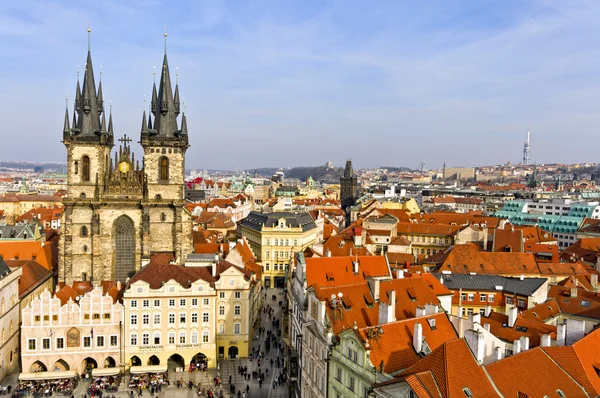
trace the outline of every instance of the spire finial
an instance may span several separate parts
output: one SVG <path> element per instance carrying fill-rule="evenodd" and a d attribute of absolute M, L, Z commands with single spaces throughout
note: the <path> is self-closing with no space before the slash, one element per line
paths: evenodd
<path fill-rule="evenodd" d="M 101 84 L 102 76 L 102 65 L 100 65 L 99 80 Z"/>
<path fill-rule="evenodd" d="M 155 79 L 156 72 L 156 66 L 153 66 L 153 70 L 154 82 L 155 84 L 156 78 Z"/>
<path fill-rule="evenodd" d="M 91 23 L 92 22 L 88 21 L 88 30 L 87 28 L 88 36 L 88 51 L 90 51 L 91 47 Z"/>
<path fill-rule="evenodd" d="M 109 109 L 109 114 L 112 115 L 112 99 L 108 102 L 110 102 Z"/>
<path fill-rule="evenodd" d="M 167 50 L 167 26 L 164 26 L 164 52 L 166 56 Z"/>
<path fill-rule="evenodd" d="M 77 72 L 76 70 L 77 74 L 77 80 L 79 83 L 79 75 L 80 69 L 79 71 L 80 66 L 81 65 L 77 64 Z"/>
<path fill-rule="evenodd" d="M 176 84 L 178 84 L 178 69 L 179 69 L 177 65 L 176 70 Z"/>
<path fill-rule="evenodd" d="M 66 107 L 68 110 L 68 102 L 69 98 L 68 97 L 68 93 L 66 93 L 66 98 L 65 96 L 66 103 Z"/>

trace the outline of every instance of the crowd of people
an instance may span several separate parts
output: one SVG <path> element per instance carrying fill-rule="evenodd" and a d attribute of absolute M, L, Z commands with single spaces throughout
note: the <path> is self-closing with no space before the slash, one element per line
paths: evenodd
<path fill-rule="evenodd" d="M 133 396 L 133 391 L 137 391 L 138 396 L 142 396 L 143 391 L 146 390 L 150 391 L 151 396 L 161 391 L 165 387 L 169 385 L 168 372 L 162 373 L 152 373 L 148 374 L 132 375 L 129 382 L 128 387 L 130 390 L 130 395 Z"/>
<path fill-rule="evenodd" d="M 102 397 L 104 393 L 117 392 L 121 380 L 120 376 L 100 376 L 94 378 L 90 384 L 88 391 L 91 397 Z"/>
<path fill-rule="evenodd" d="M 77 385 L 77 378 L 69 378 L 67 379 L 44 380 L 34 381 L 22 381 L 15 387 L 12 393 L 12 397 L 23 397 L 27 395 L 41 397 L 50 397 L 55 392 L 60 395 L 64 395 L 71 396 Z"/>

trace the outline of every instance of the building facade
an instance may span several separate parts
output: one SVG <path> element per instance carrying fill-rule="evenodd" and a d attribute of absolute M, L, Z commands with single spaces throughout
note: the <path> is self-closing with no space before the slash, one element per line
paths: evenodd
<path fill-rule="evenodd" d="M 191 217 L 184 207 L 184 184 L 185 152 L 189 146 L 185 113 L 178 119 L 180 112 L 179 88 L 176 84 L 173 95 L 166 52 L 162 65 L 158 90 L 154 83 L 149 116 L 143 114 L 140 141 L 144 152 L 143 165 L 136 161 L 129 145 L 132 140 L 125 136 L 119 140 L 121 144 L 113 159 L 114 134 L 111 114 L 107 119 L 103 101 L 102 82 L 96 88 L 91 55 L 88 51 L 82 88 L 77 81 L 73 119 L 72 123 L 66 109 L 63 133 L 63 142 L 67 149 L 67 192 L 63 200 L 65 206 L 61 224 L 64 228 L 60 246 L 59 276 L 68 283 L 74 280 L 118 280 L 123 282 L 140 268 L 143 259 L 148 259 L 152 251 L 164 251 L 176 253 L 176 261 L 181 262 L 191 250 Z"/>
<path fill-rule="evenodd" d="M 256 281 L 251 272 L 227 262 L 195 263 L 192 254 L 184 266 L 174 264 L 170 255 L 160 254 L 133 277 L 129 287 L 125 292 L 123 300 L 126 311 L 124 334 L 125 362 L 129 366 L 167 365 L 170 370 L 187 368 L 192 364 L 202 364 L 210 368 L 216 367 L 218 358 L 247 357 L 253 329 L 251 299 L 255 294 Z"/>
<path fill-rule="evenodd" d="M 0 381 L 8 374 L 18 366 L 19 346 L 19 290 L 18 285 L 22 270 L 21 269 L 11 270 L 0 256 L 0 326 L 1 330 L 0 351 Z"/>
<path fill-rule="evenodd" d="M 121 344 L 123 314 L 123 305 L 116 301 L 118 287 L 114 286 L 110 292 L 99 286 L 82 295 L 67 285 L 53 296 L 49 291 L 45 291 L 22 310 L 21 343 L 21 354 L 22 368 L 24 372 L 52 371 L 57 370 L 74 370 L 80 373 L 90 369 L 116 367 L 122 363 Z"/>
<path fill-rule="evenodd" d="M 355 205 L 357 196 L 357 177 L 353 169 L 352 162 L 351 160 L 347 160 L 344 171 L 343 175 L 340 179 L 340 200 L 342 208 L 347 211 L 346 209 Z"/>
<path fill-rule="evenodd" d="M 263 284 L 266 288 L 273 287 L 285 287 L 286 272 L 294 257 L 295 253 L 303 251 L 307 247 L 315 243 L 317 235 L 317 225 L 309 213 L 276 212 L 272 213 L 261 213 L 252 211 L 239 225 L 240 233 L 247 241 L 262 268 Z"/>

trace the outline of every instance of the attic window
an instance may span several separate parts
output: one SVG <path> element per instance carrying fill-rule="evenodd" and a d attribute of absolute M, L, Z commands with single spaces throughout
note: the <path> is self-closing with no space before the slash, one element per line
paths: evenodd
<path fill-rule="evenodd" d="M 416 293 L 413 288 L 407 288 L 406 291 L 411 301 L 416 301 Z"/>
<path fill-rule="evenodd" d="M 591 301 L 585 300 L 581 300 L 580 305 L 580 306 L 585 307 L 590 307 L 591 305 Z"/>
<path fill-rule="evenodd" d="M 565 393 L 560 389 L 557 389 L 556 391 L 558 395 L 562 398 L 566 397 Z"/>
<path fill-rule="evenodd" d="M 436 322 L 435 318 L 430 318 L 432 319 L 428 319 L 428 323 L 431 329 L 432 330 L 436 330 Z"/>
<path fill-rule="evenodd" d="M 471 398 L 474 396 L 470 389 L 467 387 L 465 387 L 462 389 L 466 397 Z"/>
<path fill-rule="evenodd" d="M 334 278 L 333 274 L 329 273 L 326 273 L 326 280 L 329 281 L 333 281 L 334 279 Z"/>
<path fill-rule="evenodd" d="M 516 330 L 522 332 L 527 332 L 528 328 L 520 326 L 518 326 L 517 325 Z"/>

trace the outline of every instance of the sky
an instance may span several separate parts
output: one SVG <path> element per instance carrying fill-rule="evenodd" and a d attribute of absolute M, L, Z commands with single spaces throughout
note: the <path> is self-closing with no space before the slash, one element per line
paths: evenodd
<path fill-rule="evenodd" d="M 112 104 L 115 134 L 139 138 L 142 111 L 151 94 L 154 66 L 160 68 L 164 47 L 164 25 L 168 33 L 167 48 L 172 79 L 177 71 L 181 95 L 184 99 L 191 147 L 187 152 L 186 167 L 202 169 L 243 169 L 323 165 L 329 160 L 339 167 L 352 158 L 355 167 L 398 166 L 417 168 L 422 161 L 429 167 L 489 165 L 520 162 L 528 124 L 531 128 L 531 159 L 537 163 L 596 162 L 600 96 L 600 23 L 600 0 L 440 0 L 418 1 L 384 0 L 139 0 L 74 0 L 0 1 L 0 114 L 3 126 L 0 160 L 66 161 L 66 151 L 61 141 L 66 99 L 72 116 L 77 70 L 83 70 L 88 46 L 87 27 L 91 23 L 91 49 L 96 79 L 101 68 L 105 104 Z"/>

